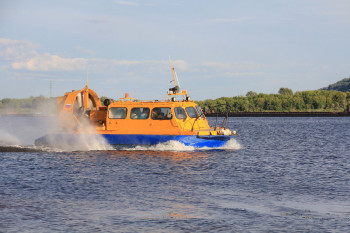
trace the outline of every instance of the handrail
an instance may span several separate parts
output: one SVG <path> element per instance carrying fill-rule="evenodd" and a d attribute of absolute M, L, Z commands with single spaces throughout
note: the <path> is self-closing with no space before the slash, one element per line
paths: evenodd
<path fill-rule="evenodd" d="M 229 113 L 231 109 L 231 106 L 230 105 L 226 103 L 227 104 L 221 104 L 213 106 L 214 108 L 217 107 L 221 106 L 226 105 L 226 112 L 225 116 L 226 115 L 222 123 L 221 128 L 225 128 L 223 129 L 227 128 L 228 118 Z M 218 117 L 219 113 L 217 112 L 216 118 L 215 129 L 217 128 Z"/>

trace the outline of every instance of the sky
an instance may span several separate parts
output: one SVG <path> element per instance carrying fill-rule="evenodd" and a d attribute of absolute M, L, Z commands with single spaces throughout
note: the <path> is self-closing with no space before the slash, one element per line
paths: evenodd
<path fill-rule="evenodd" d="M 170 56 L 182 89 L 187 90 L 192 99 L 201 100 L 244 95 L 250 91 L 269 94 L 278 92 L 281 87 L 287 87 L 294 91 L 316 90 L 350 76 L 350 0 L 344 0 L 202 0 L 73 0 L 0 0 L 0 98 L 25 98 L 31 96 L 62 96 L 66 92 L 83 88 L 88 78 L 89 87 L 96 91 L 98 95 L 117 99 L 124 96 L 126 92 L 132 97 L 148 100 L 165 98 L 167 90 L 173 86 L 169 60 Z M 50 81 L 53 85 L 50 93 Z"/>

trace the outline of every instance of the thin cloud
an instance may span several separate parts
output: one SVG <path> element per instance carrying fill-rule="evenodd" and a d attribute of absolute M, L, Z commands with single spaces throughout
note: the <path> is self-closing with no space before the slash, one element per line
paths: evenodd
<path fill-rule="evenodd" d="M 131 1 L 118 0 L 116 1 L 115 2 L 120 5 L 135 6 L 139 6 L 139 4 L 135 2 Z"/>
<path fill-rule="evenodd" d="M 149 67 L 146 69 L 156 69 L 156 67 L 168 67 L 169 65 L 168 61 L 164 60 L 125 60 L 105 59 L 94 58 L 92 59 L 88 59 L 88 61 L 89 65 L 93 65 L 95 67 L 104 66 L 104 67 L 108 66 L 112 67 L 115 66 L 122 67 L 139 66 L 143 65 L 141 66 Z M 177 70 L 181 70 L 184 71 L 188 69 L 188 64 L 183 60 L 176 60 L 172 61 Z"/>
<path fill-rule="evenodd" d="M 210 62 L 208 61 L 203 63 L 203 67 L 204 66 L 208 68 L 211 68 L 223 70 L 242 69 L 247 69 L 249 70 L 261 68 L 262 66 L 263 65 L 252 62 L 242 62 L 238 63 L 222 62 Z"/>
<path fill-rule="evenodd" d="M 0 38 L 0 60 L 6 60 L 8 65 L 4 65 L 0 68 L 5 69 L 13 68 L 13 70 L 32 71 L 38 71 L 42 72 L 49 71 L 78 71 L 85 70 L 88 68 L 95 72 L 114 71 L 124 69 L 124 71 L 133 67 L 138 66 L 139 71 L 160 71 L 168 67 L 168 61 L 164 60 L 120 60 L 112 59 L 90 58 L 89 59 L 80 57 L 72 58 L 68 58 L 49 53 L 41 54 L 35 50 L 40 47 L 27 41 L 10 40 L 4 38 Z M 183 71 L 188 69 L 188 64 L 183 60 L 174 60 L 173 63 L 176 68 Z M 76 49 L 80 49 L 88 53 L 94 52 L 78 46 Z"/>
<path fill-rule="evenodd" d="M 39 46 L 25 40 L 12 40 L 4 38 L 0 38 L 0 60 L 4 61 L 8 61 L 21 60 L 37 55 L 36 49 L 40 48 L 39 47 Z"/>
<path fill-rule="evenodd" d="M 342 24 L 349 24 L 350 22 L 350 17 L 349 13 L 350 7 L 350 2 L 347 0 L 334 0 L 326 3 L 326 7 L 324 7 L 317 12 L 319 15 L 333 18 L 337 24 L 341 23 Z"/>
<path fill-rule="evenodd" d="M 231 73 L 226 73 L 228 77 L 229 76 L 233 77 L 242 76 L 259 76 L 267 74 L 264 72 L 233 72 Z"/>
<path fill-rule="evenodd" d="M 85 69 L 87 60 L 83 58 L 63 58 L 56 55 L 44 54 L 45 55 L 40 55 L 21 62 L 16 62 L 12 63 L 12 68 L 16 70 L 21 70 L 21 69 L 33 71 L 64 71 L 83 70 Z"/>
<path fill-rule="evenodd" d="M 211 22 L 218 23 L 243 23 L 249 20 L 247 19 L 249 18 L 215 18 L 211 20 Z"/>
<path fill-rule="evenodd" d="M 215 18 L 210 20 L 211 22 L 216 23 L 221 23 L 240 24 L 244 23 L 259 24 L 279 24 L 287 22 L 292 20 L 289 18 L 263 18 L 245 17 L 241 17 L 239 18 Z"/>
<path fill-rule="evenodd" d="M 81 46 L 77 46 L 76 48 L 75 46 L 75 50 L 76 50 L 84 54 L 91 55 L 97 54 L 96 53 L 96 52 L 92 50 L 85 48 Z"/>

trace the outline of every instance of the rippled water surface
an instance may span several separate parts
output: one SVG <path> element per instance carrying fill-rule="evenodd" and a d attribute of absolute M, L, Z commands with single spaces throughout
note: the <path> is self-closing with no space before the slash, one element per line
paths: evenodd
<path fill-rule="evenodd" d="M 282 231 L 289 232 L 350 232 L 350 118 L 229 118 L 229 126 L 239 133 L 231 149 L 203 150 L 194 150 L 174 144 L 123 150 L 108 150 L 75 152 L 47 151 L 30 151 L 31 145 L 44 131 L 36 126 L 46 121 L 26 117 L 10 118 L 0 117 L 1 144 L 20 144 L 29 151 L 21 152 L 0 152 L 0 232 L 261 232 Z"/>

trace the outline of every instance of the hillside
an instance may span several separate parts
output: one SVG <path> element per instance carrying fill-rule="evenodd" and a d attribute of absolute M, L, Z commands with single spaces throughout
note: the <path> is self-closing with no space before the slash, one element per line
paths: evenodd
<path fill-rule="evenodd" d="M 329 87 L 322 88 L 319 90 L 335 90 L 345 92 L 350 92 L 350 78 L 346 78 L 344 79 L 343 79 L 335 83 L 328 86 Z"/>

